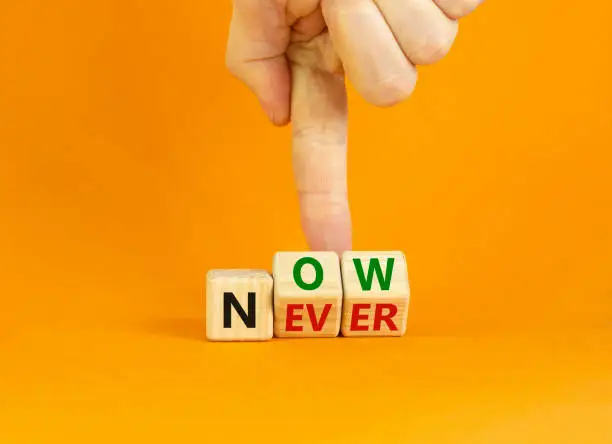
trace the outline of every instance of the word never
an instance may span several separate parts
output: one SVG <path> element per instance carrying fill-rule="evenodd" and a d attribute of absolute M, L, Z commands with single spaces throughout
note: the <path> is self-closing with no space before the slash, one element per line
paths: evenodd
<path fill-rule="evenodd" d="M 368 324 L 373 306 L 373 321 L 371 326 L 371 331 L 380 331 L 384 322 L 390 331 L 398 331 L 398 327 L 393 319 L 398 314 L 398 308 L 396 304 L 388 303 L 353 303 L 351 310 L 349 330 L 354 331 L 368 331 L 370 327 Z M 317 317 L 314 303 L 286 303 L 285 332 L 302 332 L 304 327 L 295 323 L 303 320 L 305 309 L 313 332 L 321 332 L 332 309 L 332 303 L 324 304 L 319 317 Z M 393 275 L 394 257 L 387 259 L 386 269 L 384 273 L 379 258 L 370 258 L 366 275 L 361 258 L 352 258 L 361 291 L 371 291 L 375 280 L 375 275 L 381 291 L 389 291 Z M 232 308 L 247 328 L 256 329 L 256 292 L 248 292 L 246 310 L 240 303 L 233 292 L 227 291 L 223 293 L 223 328 L 232 329 Z M 292 272 L 293 281 L 302 290 L 313 292 L 320 288 L 324 280 L 324 269 L 321 263 L 314 257 L 306 256 L 295 261 Z M 305 282 L 303 270 L 305 266 L 311 266 L 314 271 L 314 279 L 310 282 Z"/>

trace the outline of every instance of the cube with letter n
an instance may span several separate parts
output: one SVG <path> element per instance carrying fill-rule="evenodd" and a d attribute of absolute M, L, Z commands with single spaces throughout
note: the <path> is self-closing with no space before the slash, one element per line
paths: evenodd
<path fill-rule="evenodd" d="M 396 251 L 386 252 L 366 252 L 348 251 L 343 254 L 341 264 L 344 298 L 341 330 L 343 335 L 348 337 L 363 336 L 403 336 L 406 330 L 407 319 L 410 296 L 410 291 L 407 266 L 404 254 Z"/>
<path fill-rule="evenodd" d="M 210 270 L 207 275 L 206 296 L 206 306 L 207 318 L 206 329 L 208 341 L 269 341 L 273 335 L 273 311 L 272 300 L 273 278 L 266 270 L 237 269 L 227 269 L 225 270 Z"/>

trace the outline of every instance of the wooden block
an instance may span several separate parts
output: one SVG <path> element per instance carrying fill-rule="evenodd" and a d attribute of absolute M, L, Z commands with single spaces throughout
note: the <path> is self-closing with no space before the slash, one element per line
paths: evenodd
<path fill-rule="evenodd" d="M 364 252 L 350 251 L 343 254 L 341 262 L 341 266 L 344 296 L 341 332 L 346 337 L 366 336 L 403 336 L 406 330 L 410 293 L 407 264 L 403 253 L 395 251 L 385 252 Z"/>
<path fill-rule="evenodd" d="M 274 256 L 273 265 L 274 289 L 274 334 L 278 337 L 336 337 L 339 333 L 342 309 L 342 285 L 339 260 L 338 254 L 332 252 L 279 252 Z"/>
<path fill-rule="evenodd" d="M 207 274 L 206 299 L 207 305 L 207 338 L 211 341 L 266 341 L 271 339 L 273 335 L 273 280 L 271 275 L 263 270 L 229 269 L 227 270 L 210 270 Z"/>

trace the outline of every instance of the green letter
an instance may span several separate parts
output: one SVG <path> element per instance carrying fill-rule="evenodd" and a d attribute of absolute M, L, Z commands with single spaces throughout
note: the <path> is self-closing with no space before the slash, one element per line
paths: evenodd
<path fill-rule="evenodd" d="M 322 266 L 315 258 L 309 257 L 303 257 L 298 260 L 294 265 L 293 274 L 294 280 L 299 287 L 304 290 L 314 290 L 318 288 L 322 284 L 323 280 L 323 270 Z M 301 275 L 301 271 L 302 267 L 307 264 L 311 264 L 314 268 L 315 272 L 315 280 L 309 284 L 303 281 Z"/>
<path fill-rule="evenodd" d="M 383 279 L 382 273 L 382 269 L 378 258 L 372 258 L 369 263 L 368 275 L 366 279 L 360 258 L 354 258 L 353 260 L 362 289 L 362 290 L 367 291 L 371 290 L 373 281 L 373 276 L 375 271 L 382 290 L 389 290 L 391 282 L 392 272 L 393 272 L 394 258 L 388 258 L 387 265 L 386 274 Z"/>

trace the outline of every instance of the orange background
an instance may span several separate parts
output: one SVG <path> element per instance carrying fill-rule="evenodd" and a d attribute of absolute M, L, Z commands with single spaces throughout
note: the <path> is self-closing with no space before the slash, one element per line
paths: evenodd
<path fill-rule="evenodd" d="M 351 91 L 349 183 L 357 249 L 402 249 L 407 255 L 413 292 L 407 337 L 399 339 L 276 340 L 265 344 L 212 344 L 204 341 L 202 288 L 208 268 L 269 267 L 275 250 L 305 249 L 292 181 L 289 130 L 271 127 L 250 93 L 224 70 L 224 48 L 231 7 L 229 1 L 3 0 L 0 22 L 0 438 L 1 444 L 123 442 L 409 443 L 612 443 L 612 102 L 612 4 L 607 0 L 542 2 L 489 0 L 462 23 L 455 47 L 442 63 L 422 69 L 414 96 L 403 105 L 382 111 L 367 105 Z"/>

